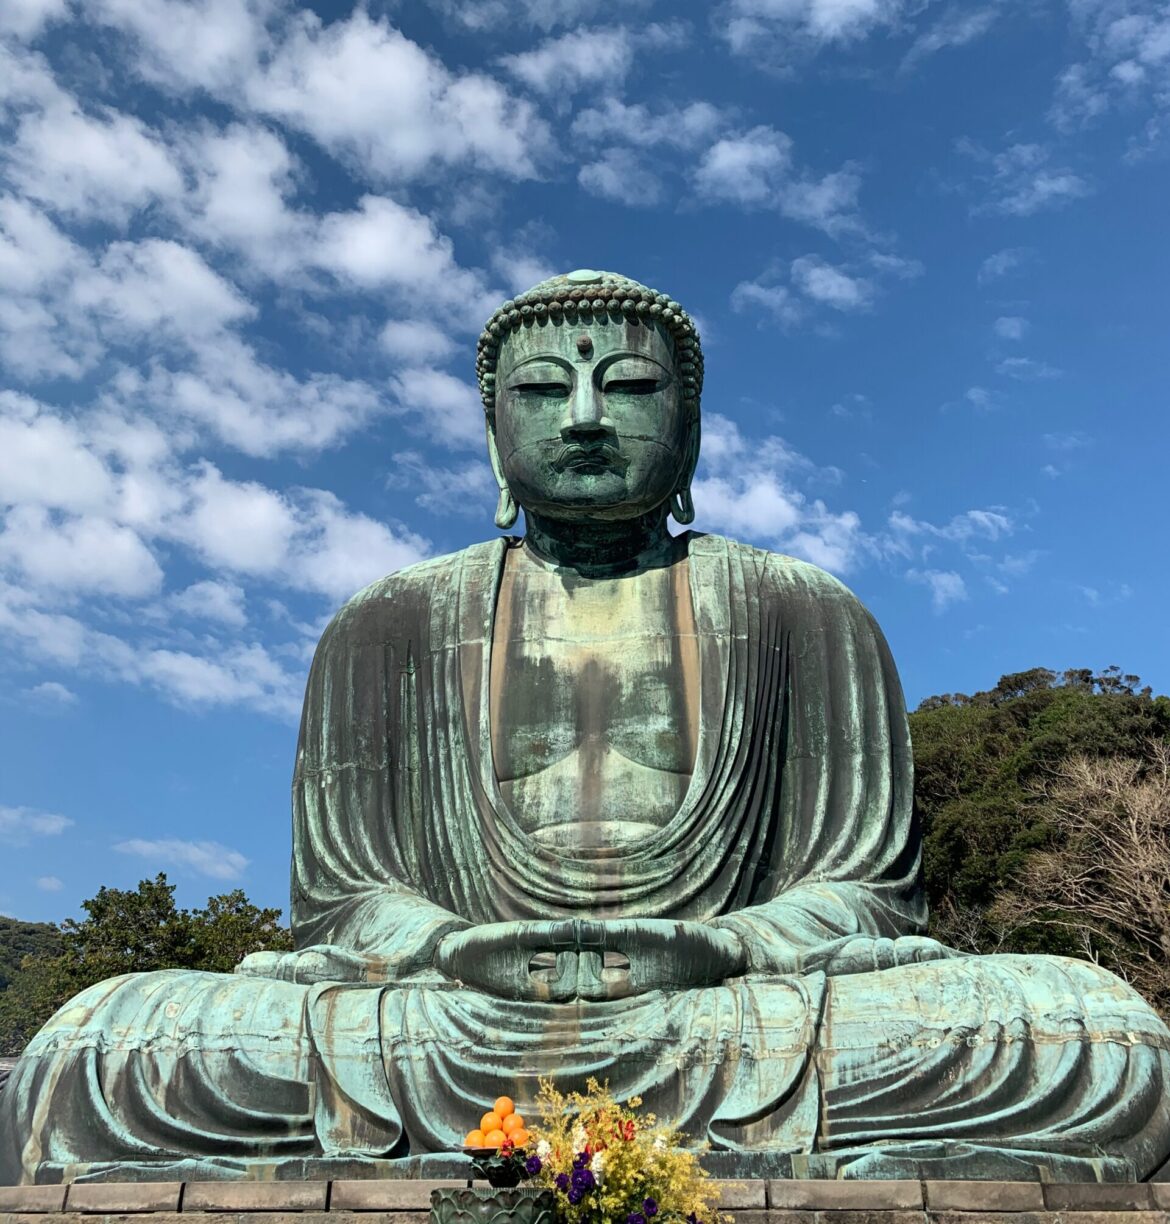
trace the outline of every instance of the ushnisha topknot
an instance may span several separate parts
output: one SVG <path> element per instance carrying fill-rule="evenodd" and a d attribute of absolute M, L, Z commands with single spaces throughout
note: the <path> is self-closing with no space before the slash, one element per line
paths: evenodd
<path fill-rule="evenodd" d="M 695 324 L 679 304 L 668 296 L 620 274 L 583 269 L 549 278 L 511 300 L 506 301 L 491 315 L 478 341 L 476 369 L 485 412 L 492 417 L 495 409 L 495 380 L 500 347 L 505 337 L 519 328 L 625 319 L 661 322 L 671 336 L 675 347 L 682 402 L 691 414 L 698 415 L 703 376 L 703 361 L 700 340 Z"/>

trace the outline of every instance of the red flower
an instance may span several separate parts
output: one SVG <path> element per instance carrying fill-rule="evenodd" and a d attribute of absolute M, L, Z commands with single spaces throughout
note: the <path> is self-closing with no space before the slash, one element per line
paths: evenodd
<path fill-rule="evenodd" d="M 632 1141 L 634 1137 L 636 1129 L 635 1123 L 631 1120 L 627 1120 L 624 1126 L 624 1138 L 628 1141 Z"/>
<path fill-rule="evenodd" d="M 510 1139 L 505 1139 L 500 1147 L 501 1154 L 506 1155 L 511 1154 L 514 1149 L 514 1142 Z"/>

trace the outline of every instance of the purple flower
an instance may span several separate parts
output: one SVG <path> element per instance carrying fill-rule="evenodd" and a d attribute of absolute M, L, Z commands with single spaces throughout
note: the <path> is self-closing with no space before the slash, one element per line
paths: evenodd
<path fill-rule="evenodd" d="M 568 1191 L 570 1184 L 570 1179 L 568 1173 L 558 1173 L 555 1179 L 555 1183 L 558 1190 L 562 1192 Z"/>
<path fill-rule="evenodd" d="M 590 1157 L 588 1153 L 584 1152 L 579 1152 L 574 1158 L 573 1165 L 574 1169 L 581 1169 L 590 1163 Z"/>
<path fill-rule="evenodd" d="M 541 1171 L 542 1167 L 542 1162 L 538 1156 L 532 1154 L 525 1162 L 525 1170 L 529 1176 L 533 1176 Z"/>
<path fill-rule="evenodd" d="M 647 1219 L 654 1217 L 658 1211 L 658 1205 L 655 1199 L 648 1197 L 643 1201 L 642 1208 L 642 1212 Z"/>
<path fill-rule="evenodd" d="M 692 1212 L 687 1218 L 687 1224 L 701 1224 L 696 1214 Z"/>
<path fill-rule="evenodd" d="M 583 1194 L 593 1189 L 596 1184 L 594 1175 L 591 1170 L 583 1168 L 578 1168 L 573 1171 L 571 1179 L 573 1188 L 579 1191 Z"/>
<path fill-rule="evenodd" d="M 646 1220 L 643 1214 L 639 1212 L 630 1212 L 626 1218 L 626 1224 L 647 1224 Z"/>
<path fill-rule="evenodd" d="M 583 1192 L 575 1188 L 569 1191 L 568 1196 L 568 1200 L 571 1205 L 575 1205 L 579 1204 L 583 1196 Z"/>

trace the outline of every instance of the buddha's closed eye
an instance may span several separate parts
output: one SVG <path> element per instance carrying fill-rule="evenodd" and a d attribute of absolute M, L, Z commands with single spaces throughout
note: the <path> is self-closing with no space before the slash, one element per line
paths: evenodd
<path fill-rule="evenodd" d="M 511 389 L 514 393 L 527 397 L 554 398 L 562 399 L 569 395 L 571 389 L 568 383 L 558 382 L 531 382 L 514 385 Z"/>
<path fill-rule="evenodd" d="M 603 389 L 606 394 L 631 395 L 636 396 L 649 395 L 658 390 L 660 385 L 659 380 L 651 378 L 644 378 L 640 379 L 617 379 L 606 382 Z"/>

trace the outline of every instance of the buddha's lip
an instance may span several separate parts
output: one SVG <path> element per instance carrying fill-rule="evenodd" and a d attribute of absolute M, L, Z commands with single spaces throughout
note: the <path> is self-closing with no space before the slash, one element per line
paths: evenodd
<path fill-rule="evenodd" d="M 626 461 L 616 448 L 608 444 L 589 446 L 575 444 L 563 448 L 554 459 L 552 466 L 558 471 L 579 469 L 620 468 L 626 466 Z"/>

